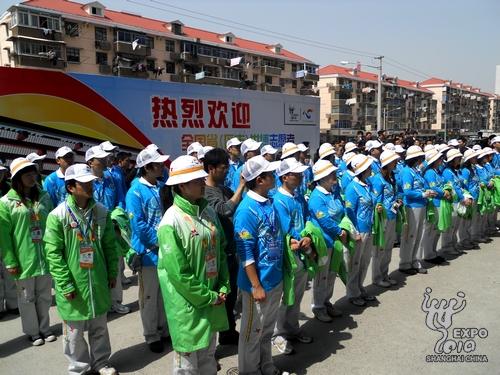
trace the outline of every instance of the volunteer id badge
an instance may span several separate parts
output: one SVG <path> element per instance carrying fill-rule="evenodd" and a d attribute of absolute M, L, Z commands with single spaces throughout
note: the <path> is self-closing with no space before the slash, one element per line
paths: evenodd
<path fill-rule="evenodd" d="M 94 252 L 92 247 L 88 245 L 84 244 L 83 243 L 80 247 L 80 267 L 85 269 L 89 269 L 93 268 L 93 258 Z"/>
<path fill-rule="evenodd" d="M 42 231 L 40 227 L 33 227 L 31 233 L 32 242 L 37 243 L 41 242 L 42 240 Z"/>
<path fill-rule="evenodd" d="M 215 252 L 208 252 L 206 256 L 206 270 L 207 278 L 212 278 L 216 277 L 218 273 L 217 270 L 217 262 Z"/>
<path fill-rule="evenodd" d="M 280 259 L 282 251 L 281 242 L 277 241 L 274 239 L 270 240 L 270 241 L 268 245 L 268 258 L 271 260 L 276 260 Z"/>

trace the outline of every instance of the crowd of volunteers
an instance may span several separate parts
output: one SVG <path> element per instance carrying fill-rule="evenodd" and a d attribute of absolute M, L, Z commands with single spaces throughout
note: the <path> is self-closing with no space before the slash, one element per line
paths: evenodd
<path fill-rule="evenodd" d="M 54 288 L 57 310 L 63 322 L 63 352 L 69 362 L 68 374 L 117 374 L 109 362 L 111 351 L 107 322 L 107 312 L 126 314 L 131 311 L 123 302 L 123 286 L 132 282 L 124 275 L 125 263 L 138 279 L 138 299 L 145 343 L 153 353 L 161 353 L 170 339 L 174 352 L 173 374 L 216 374 L 219 368 L 215 353 L 217 344 L 238 346 L 238 370 L 240 374 L 285 374 L 273 364 L 272 347 L 286 355 L 295 353 L 295 343 L 308 344 L 314 341 L 299 325 L 300 307 L 307 285 L 311 283 L 311 312 L 319 322 L 329 323 L 342 314 L 333 300 L 335 283 L 343 282 L 349 302 L 360 307 L 377 299 L 366 290 L 366 277 L 371 262 L 372 284 L 385 289 L 398 284 L 389 272 L 393 248 L 399 247 L 399 272 L 409 275 L 426 274 L 431 265 L 450 262 L 456 256 L 490 241 L 499 234 L 497 215 L 500 205 L 500 136 L 492 137 L 467 146 L 467 139 L 453 139 L 446 143 L 434 140 L 424 142 L 414 137 L 389 137 L 381 130 L 375 139 L 363 134 L 353 142 L 323 143 L 312 157 L 306 144 L 285 143 L 280 150 L 252 139 L 229 138 L 224 149 L 191 143 L 186 154 L 172 160 L 153 143 L 140 151 L 132 168 L 131 156 L 107 141 L 86 150 L 86 164 L 74 164 L 74 150 L 64 146 L 54 153 L 59 169 L 47 176 L 40 176 L 45 155 L 35 153 L 13 160 L 8 168 L 0 163 L 0 314 L 19 314 L 23 331 L 35 347 L 57 340 L 48 319 Z"/>

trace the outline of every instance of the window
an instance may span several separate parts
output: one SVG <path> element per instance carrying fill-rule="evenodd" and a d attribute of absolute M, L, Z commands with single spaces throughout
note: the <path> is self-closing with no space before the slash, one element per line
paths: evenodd
<path fill-rule="evenodd" d="M 91 7 L 91 14 L 93 15 L 102 16 L 102 8 L 96 7 Z"/>
<path fill-rule="evenodd" d="M 292 80 L 292 88 L 297 88 L 297 80 Z"/>
<path fill-rule="evenodd" d="M 166 62 L 165 65 L 165 69 L 166 73 L 171 74 L 175 74 L 175 63 L 171 62 Z"/>
<path fill-rule="evenodd" d="M 171 52 L 175 52 L 175 41 L 171 40 L 167 40 L 165 41 L 166 43 L 166 51 Z"/>
<path fill-rule="evenodd" d="M 150 48 L 154 48 L 154 43 L 153 38 L 149 37 L 145 35 L 128 31 L 124 30 L 119 30 L 117 34 L 117 40 L 123 42 L 132 43 L 132 42 L 137 40 L 139 44 Z"/>
<path fill-rule="evenodd" d="M 96 64 L 103 65 L 108 65 L 108 57 L 107 53 L 100 52 L 96 52 Z"/>
<path fill-rule="evenodd" d="M 253 79 L 251 80 L 255 83 L 257 83 L 259 79 L 259 75 L 257 74 L 253 74 Z"/>
<path fill-rule="evenodd" d="M 177 35 L 181 35 L 182 33 L 182 25 L 177 23 L 173 23 L 171 24 L 172 32 Z"/>
<path fill-rule="evenodd" d="M 73 22 L 65 22 L 65 34 L 71 37 L 75 37 L 79 36 L 79 26 L 77 23 Z"/>
<path fill-rule="evenodd" d="M 274 77 L 270 76 L 267 76 L 266 74 L 265 79 L 265 83 L 271 85 L 273 84 L 273 80 L 272 78 Z"/>
<path fill-rule="evenodd" d="M 20 25 L 29 26 L 29 14 L 24 12 L 19 12 L 19 23 Z"/>
<path fill-rule="evenodd" d="M 223 68 L 222 73 L 222 77 L 228 79 L 240 80 L 240 74 L 239 70 L 235 69 L 225 68 Z"/>
<path fill-rule="evenodd" d="M 43 57 L 43 56 L 48 57 L 47 53 L 55 53 L 56 56 L 61 56 L 61 50 L 59 46 L 54 46 L 43 44 L 33 42 L 23 41 L 19 41 L 19 53 L 23 55 L 32 55 L 36 56 Z"/>
<path fill-rule="evenodd" d="M 80 50 L 77 48 L 73 48 L 67 47 L 66 50 L 66 58 L 67 62 L 75 63 L 79 63 L 80 61 Z"/>
<path fill-rule="evenodd" d="M 107 32 L 106 28 L 96 27 L 95 28 L 95 40 L 98 41 L 107 41 Z"/>

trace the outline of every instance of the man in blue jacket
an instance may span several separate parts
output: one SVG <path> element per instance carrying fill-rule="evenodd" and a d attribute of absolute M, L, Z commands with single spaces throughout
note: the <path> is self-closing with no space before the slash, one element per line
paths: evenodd
<path fill-rule="evenodd" d="M 55 156 L 56 162 L 59 166 L 59 169 L 53 172 L 46 177 L 43 183 L 43 189 L 48 192 L 54 206 L 55 207 L 65 200 L 67 194 L 64 179 L 66 169 L 74 163 L 74 154 L 72 150 L 68 146 L 63 146 L 56 151 Z"/>

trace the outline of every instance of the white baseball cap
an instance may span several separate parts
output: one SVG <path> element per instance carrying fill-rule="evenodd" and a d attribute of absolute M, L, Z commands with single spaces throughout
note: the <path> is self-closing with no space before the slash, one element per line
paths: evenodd
<path fill-rule="evenodd" d="M 425 152 L 425 159 L 426 161 L 428 166 L 432 165 L 433 163 L 443 156 L 443 154 L 436 149 L 435 148 L 431 148 L 431 149 Z"/>
<path fill-rule="evenodd" d="M 159 150 L 159 147 L 155 144 L 150 144 L 144 149 L 148 149 Z"/>
<path fill-rule="evenodd" d="M 448 163 L 454 159 L 458 157 L 462 157 L 463 155 L 459 150 L 455 149 L 450 149 L 446 154 L 446 158 L 447 156 L 446 162 L 448 162 Z"/>
<path fill-rule="evenodd" d="M 71 148 L 68 147 L 68 146 L 64 146 L 60 148 L 55 152 L 55 158 L 57 159 L 63 157 L 69 153 L 74 153 Z"/>
<path fill-rule="evenodd" d="M 483 148 L 479 145 L 477 144 L 475 145 L 471 148 L 475 151 L 479 151 Z"/>
<path fill-rule="evenodd" d="M 91 168 L 88 165 L 80 163 L 81 164 L 75 164 L 67 168 L 65 174 L 65 181 L 74 180 L 82 183 L 86 183 L 97 179 L 97 176 L 93 175 Z"/>
<path fill-rule="evenodd" d="M 380 141 L 376 140 L 370 140 L 366 142 L 365 147 L 366 151 L 371 151 L 372 149 L 376 149 L 382 147 L 383 145 Z"/>
<path fill-rule="evenodd" d="M 39 161 L 39 160 L 43 160 L 45 159 L 47 155 L 39 155 L 36 153 L 31 153 L 26 156 L 26 159 L 32 162 Z"/>
<path fill-rule="evenodd" d="M 197 142 L 194 142 L 190 144 L 187 149 L 187 155 L 190 155 L 196 152 L 197 153 L 198 153 L 203 149 L 203 145 L 201 143 Z"/>
<path fill-rule="evenodd" d="M 259 149 L 262 143 L 263 142 L 258 142 L 252 139 L 253 138 L 249 138 L 247 139 L 241 143 L 241 153 L 243 157 L 248 151 L 255 151 Z"/>
<path fill-rule="evenodd" d="M 265 172 L 270 172 L 274 171 L 280 167 L 280 161 L 271 162 L 267 161 L 262 155 L 258 155 L 253 157 L 246 161 L 243 167 L 241 172 L 243 177 L 247 182 L 252 180 L 256 178 L 260 175 Z"/>
<path fill-rule="evenodd" d="M 331 163 L 330 161 L 322 159 L 320 159 L 313 165 L 312 169 L 313 173 L 313 181 L 317 181 L 329 175 L 337 170 L 338 168 Z"/>
<path fill-rule="evenodd" d="M 270 145 L 264 145 L 261 149 L 260 155 L 261 154 L 263 156 L 267 154 L 275 155 L 278 150 L 273 147 Z"/>
<path fill-rule="evenodd" d="M 305 144 L 301 143 L 297 145 L 298 148 L 300 152 L 304 152 L 308 150 L 309 150 L 309 146 L 308 148 Z"/>
<path fill-rule="evenodd" d="M 302 173 L 309 167 L 301 163 L 294 158 L 290 157 L 282 160 L 276 172 L 279 177 L 280 177 L 289 173 Z"/>
<path fill-rule="evenodd" d="M 383 151 L 380 156 L 381 167 L 384 167 L 394 161 L 400 159 L 400 156 L 395 152 L 391 150 L 385 150 L 387 151 Z"/>
<path fill-rule="evenodd" d="M 286 142 L 282 147 L 282 152 L 281 159 L 283 159 L 287 158 L 292 155 L 300 151 L 297 145 L 293 143 L 289 142 Z"/>
<path fill-rule="evenodd" d="M 88 161 L 95 158 L 99 159 L 104 158 L 110 155 L 110 153 L 103 150 L 101 146 L 97 145 L 92 147 L 87 150 L 85 156 L 85 160 Z"/>
<path fill-rule="evenodd" d="M 400 145 L 398 144 L 399 145 L 395 145 L 395 147 L 394 151 L 399 154 L 406 152 L 406 149 Z"/>
<path fill-rule="evenodd" d="M 417 157 L 424 156 L 425 156 L 425 154 L 422 150 L 420 146 L 415 145 L 411 145 L 407 150 L 405 160 L 409 160 Z"/>
<path fill-rule="evenodd" d="M 395 145 L 392 143 L 388 143 L 384 145 L 383 148 L 384 151 L 395 151 Z"/>
<path fill-rule="evenodd" d="M 26 158 L 25 157 L 21 157 L 15 159 L 11 162 L 10 167 L 11 178 L 15 178 L 13 177 L 22 170 L 32 166 L 37 166 Z"/>
<path fill-rule="evenodd" d="M 500 143 L 500 136 L 494 136 L 496 137 L 492 138 L 491 143 L 492 146 L 494 143 Z"/>
<path fill-rule="evenodd" d="M 157 149 L 150 147 L 152 148 L 146 148 L 140 152 L 137 156 L 136 161 L 136 166 L 137 168 L 141 168 L 150 163 L 162 163 L 168 160 L 170 155 L 161 155 L 158 151 Z"/>
<path fill-rule="evenodd" d="M 464 153 L 462 162 L 464 163 L 475 157 L 476 157 L 480 154 L 478 152 L 472 149 L 467 149 Z"/>
<path fill-rule="evenodd" d="M 169 172 L 169 177 L 166 184 L 170 186 L 188 182 L 197 179 L 204 178 L 209 175 L 204 171 L 203 164 L 196 158 L 192 156 L 188 155 L 183 155 L 175 159 L 171 164 Z"/>
<path fill-rule="evenodd" d="M 335 148 L 329 143 L 323 143 L 320 147 L 318 151 L 319 159 L 322 159 L 330 155 L 335 154 Z"/>
<path fill-rule="evenodd" d="M 226 149 L 228 149 L 233 146 L 236 146 L 241 145 L 242 142 L 236 137 L 234 137 L 230 139 L 226 142 Z"/>
<path fill-rule="evenodd" d="M 345 144 L 344 151 L 345 153 L 352 152 L 354 150 L 358 148 L 356 144 L 352 142 L 348 142 Z"/>
<path fill-rule="evenodd" d="M 204 146 L 198 153 L 198 159 L 203 159 L 205 157 L 206 153 L 215 148 L 211 146 Z"/>
<path fill-rule="evenodd" d="M 100 145 L 104 151 L 110 152 L 115 150 L 119 147 L 114 145 L 109 141 L 104 141 L 106 142 L 102 142 Z"/>
<path fill-rule="evenodd" d="M 354 174 L 357 176 L 368 169 L 371 165 L 373 163 L 374 159 L 363 154 L 358 154 L 352 158 L 351 164 Z"/>
<path fill-rule="evenodd" d="M 457 139 L 450 139 L 452 140 L 448 141 L 448 145 L 451 146 L 455 147 L 460 145 L 459 144 L 459 143 Z"/>

